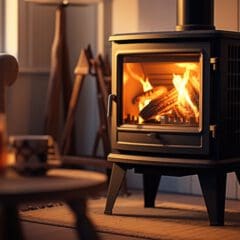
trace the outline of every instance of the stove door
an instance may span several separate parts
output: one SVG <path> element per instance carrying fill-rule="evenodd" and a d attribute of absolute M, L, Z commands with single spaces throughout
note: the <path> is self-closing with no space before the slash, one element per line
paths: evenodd
<path fill-rule="evenodd" d="M 209 97 L 210 61 L 209 52 L 207 47 L 197 47 L 191 48 L 189 47 L 159 50 L 147 50 L 131 51 L 128 53 L 117 52 L 116 59 L 117 78 L 116 91 L 118 102 L 117 106 L 116 131 L 116 145 L 118 149 L 169 153 L 169 149 L 173 153 L 208 154 L 209 132 Z"/>

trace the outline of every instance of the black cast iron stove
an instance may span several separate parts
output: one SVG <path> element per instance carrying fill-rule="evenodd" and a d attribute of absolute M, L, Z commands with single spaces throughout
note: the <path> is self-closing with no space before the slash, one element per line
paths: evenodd
<path fill-rule="evenodd" d="M 153 207 L 160 180 L 162 175 L 181 176 L 197 174 L 199 178 L 211 225 L 224 225 L 224 216 L 226 184 L 226 173 L 235 171 L 239 180 L 240 155 L 240 33 L 215 30 L 213 23 L 213 0 L 200 0 L 196 1 L 186 0 L 178 0 L 178 18 L 177 31 L 168 32 L 115 35 L 110 38 L 112 42 L 112 93 L 109 98 L 109 109 L 111 116 L 111 132 L 112 152 L 108 155 L 108 160 L 113 162 L 113 166 L 105 212 L 111 215 L 113 206 L 127 169 L 134 168 L 135 172 L 143 174 L 145 207 Z"/>

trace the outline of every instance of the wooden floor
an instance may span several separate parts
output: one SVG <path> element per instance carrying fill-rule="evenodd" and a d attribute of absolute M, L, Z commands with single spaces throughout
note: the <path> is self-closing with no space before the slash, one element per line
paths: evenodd
<path fill-rule="evenodd" d="M 30 222 L 22 221 L 23 226 L 25 235 L 27 240 L 54 240 L 52 239 L 61 240 L 78 240 L 74 229 L 66 227 L 55 226 L 44 224 L 34 223 Z M 161 195 L 161 199 L 164 201 L 182 203 L 186 204 L 190 204 L 203 205 L 203 199 L 200 195 L 199 197 L 187 195 L 181 195 L 177 194 L 171 195 L 165 194 L 167 195 Z M 102 240 L 141 240 L 148 239 L 150 238 L 131 237 L 118 234 L 103 233 L 99 233 Z M 234 209 L 235 211 L 240 212 L 240 200 L 226 200 L 226 209 Z M 224 236 L 224 240 L 236 240 L 236 234 L 231 237 L 228 231 L 228 227 L 221 228 L 221 232 Z M 205 229 L 203 235 L 207 234 L 210 240 L 211 238 L 211 234 L 214 234 L 214 231 L 210 231 L 211 229 L 207 224 L 206 226 L 202 226 L 201 229 Z M 178 231 L 181 236 L 181 231 L 186 230 L 186 226 L 184 226 L 184 220 L 182 221 L 183 227 L 181 227 L 181 224 L 178 225 L 179 229 L 175 229 L 173 230 Z M 240 226 L 239 229 L 236 225 L 235 231 L 240 233 Z M 203 239 L 201 237 L 196 239 L 205 240 L 205 236 Z M 195 230 L 201 227 L 195 226 Z M 172 221 L 169 221 L 170 226 Z M 217 238 L 212 238 L 213 239 Z"/>
<path fill-rule="evenodd" d="M 78 240 L 74 229 L 69 228 L 52 226 L 43 224 L 34 223 L 26 222 L 22 222 L 25 236 L 27 240 L 74 240 Z M 99 235 L 101 239 L 102 240 L 146 240 L 143 238 L 138 238 L 126 236 L 123 236 L 114 234 L 104 233 L 100 233 Z"/>

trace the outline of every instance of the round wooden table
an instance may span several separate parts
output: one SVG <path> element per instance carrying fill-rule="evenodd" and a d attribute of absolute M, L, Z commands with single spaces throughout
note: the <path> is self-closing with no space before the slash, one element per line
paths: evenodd
<path fill-rule="evenodd" d="M 14 170 L 8 170 L 5 174 L 0 176 L 0 240 L 24 240 L 24 235 L 21 228 L 18 211 L 18 206 L 23 203 L 43 201 L 63 201 L 67 203 L 72 210 L 76 217 L 76 229 L 81 240 L 93 240 L 98 238 L 94 227 L 86 215 L 86 199 L 91 196 L 95 196 L 103 190 L 106 186 L 106 176 L 100 173 L 82 170 L 56 169 L 52 169 L 47 171 L 46 175 L 36 177 L 24 176 L 18 175 Z"/>

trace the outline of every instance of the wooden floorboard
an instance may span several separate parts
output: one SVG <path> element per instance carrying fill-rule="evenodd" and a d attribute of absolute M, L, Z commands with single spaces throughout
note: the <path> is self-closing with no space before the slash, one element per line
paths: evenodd
<path fill-rule="evenodd" d="M 66 227 L 62 227 L 36 223 L 22 221 L 24 232 L 26 236 L 26 240 L 78 240 L 74 229 Z M 203 224 L 197 225 L 195 222 L 194 226 L 189 226 L 189 229 L 186 228 L 187 224 L 185 224 L 184 220 L 189 221 L 188 217 L 184 218 L 183 216 L 183 222 L 178 222 L 178 224 L 174 224 L 171 220 L 172 215 L 164 215 L 163 208 L 161 217 L 163 218 L 165 216 L 168 221 L 164 221 L 164 226 L 168 226 L 167 229 L 176 232 L 177 236 L 183 235 L 181 232 L 188 234 L 184 231 L 188 230 L 189 232 L 188 239 L 195 239 L 193 236 L 199 232 L 199 229 L 203 230 L 197 239 L 205 240 L 207 238 L 201 236 L 208 236 L 207 240 L 208 239 L 216 239 L 215 234 L 211 227 L 208 226 L 208 224 Z M 194 196 L 178 194 L 162 194 L 162 193 L 157 196 L 161 198 L 162 203 L 167 203 L 168 205 L 172 202 L 173 203 L 184 204 L 185 208 L 189 205 L 190 209 L 192 205 L 200 206 L 204 206 L 204 201 L 202 196 Z M 240 226 L 239 228 L 240 218 L 239 223 L 235 226 L 225 226 L 214 230 L 220 230 L 224 240 L 236 240 L 236 233 L 240 232 Z M 133 237 L 116 234 L 105 233 L 101 232 L 100 236 L 102 240 L 143 240 L 146 238 Z M 240 209 L 240 200 L 226 200 L 226 208 L 235 212 L 239 215 Z M 132 196 L 138 196 L 142 195 L 142 192 L 138 192 L 138 193 L 130 191 Z M 229 228 L 234 228 L 233 235 L 229 234 Z M 194 219 L 196 223 L 199 219 Z M 173 225 L 176 227 L 173 229 Z M 169 239 L 168 237 L 163 239 Z M 204 221 L 206 222 L 206 218 Z"/>
<path fill-rule="evenodd" d="M 70 228 L 60 227 L 42 224 L 36 223 L 27 222 L 23 221 L 22 224 L 23 227 L 26 240 L 78 240 L 74 229 Z M 145 238 L 138 238 L 113 234 L 107 233 L 99 233 L 101 240 L 145 240 Z"/>

